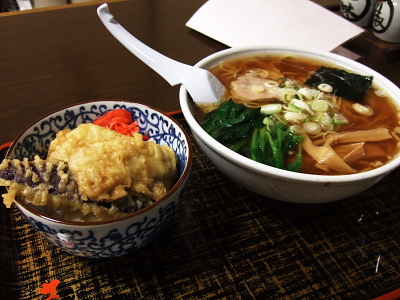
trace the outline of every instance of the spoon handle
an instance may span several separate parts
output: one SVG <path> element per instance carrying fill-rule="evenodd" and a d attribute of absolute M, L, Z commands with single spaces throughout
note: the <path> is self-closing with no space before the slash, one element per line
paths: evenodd
<path fill-rule="evenodd" d="M 187 90 L 196 103 L 216 103 L 221 101 L 227 93 L 227 89 L 212 73 L 204 69 L 184 64 L 169 58 L 159 53 L 141 42 L 122 27 L 115 19 L 108 9 L 108 4 L 103 4 L 97 8 L 98 15 L 105 26 L 116 39 L 137 57 L 160 75 L 171 85 L 182 84 Z"/>
<path fill-rule="evenodd" d="M 97 12 L 99 17 L 105 26 L 115 38 L 123 44 L 127 49 L 160 75 L 172 86 L 183 83 L 182 75 L 189 71 L 187 68 L 193 69 L 193 67 L 171 59 L 161 54 L 143 43 L 133 36 L 116 21 L 114 17 L 110 12 L 106 3 L 98 7 Z"/>

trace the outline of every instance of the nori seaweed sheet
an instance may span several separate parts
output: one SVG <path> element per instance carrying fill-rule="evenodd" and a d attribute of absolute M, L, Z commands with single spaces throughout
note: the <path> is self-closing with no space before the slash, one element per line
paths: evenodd
<path fill-rule="evenodd" d="M 323 83 L 331 85 L 333 88 L 332 92 L 339 96 L 355 102 L 362 102 L 368 89 L 372 86 L 373 76 L 365 76 L 348 72 L 344 70 L 334 68 L 326 67 L 322 67 L 313 73 L 313 75 L 304 83 L 315 88 L 319 86 L 318 85 Z"/>

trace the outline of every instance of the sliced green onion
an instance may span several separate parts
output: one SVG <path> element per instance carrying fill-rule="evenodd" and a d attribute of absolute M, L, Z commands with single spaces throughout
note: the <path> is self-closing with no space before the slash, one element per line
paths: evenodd
<path fill-rule="evenodd" d="M 267 78 L 269 76 L 269 72 L 267 70 L 263 69 L 255 69 L 251 71 L 251 72 L 255 73 L 257 77 L 263 78 Z"/>
<path fill-rule="evenodd" d="M 292 111 L 295 111 L 295 113 L 297 109 L 297 112 L 307 112 L 312 115 L 314 114 L 314 111 L 312 111 L 307 103 L 301 100 L 295 99 L 293 99 L 289 105 L 289 107 L 293 107 L 296 109 Z"/>
<path fill-rule="evenodd" d="M 365 116 L 370 116 L 374 113 L 373 109 L 369 106 L 365 106 L 360 104 L 361 103 L 354 103 L 353 105 L 353 109 L 358 113 Z"/>
<path fill-rule="evenodd" d="M 318 134 L 322 131 L 322 127 L 319 123 L 315 122 L 305 122 L 303 125 L 303 127 L 306 133 L 309 134 L 314 135 Z"/>
<path fill-rule="evenodd" d="M 382 90 L 378 89 L 380 90 L 375 90 L 375 94 L 379 97 L 387 97 L 388 94 L 386 90 Z"/>
<path fill-rule="evenodd" d="M 271 80 L 267 80 L 265 83 L 266 86 L 269 87 L 279 87 L 279 83 L 276 81 Z"/>
<path fill-rule="evenodd" d="M 336 124 L 340 125 L 344 124 L 348 124 L 349 123 L 348 119 L 343 115 L 345 114 L 339 113 L 335 113 L 333 117 L 333 123 Z"/>
<path fill-rule="evenodd" d="M 314 121 L 319 122 L 319 121 L 321 118 L 325 113 L 319 112 L 317 113 L 316 113 L 312 116 L 311 120 Z"/>
<path fill-rule="evenodd" d="M 288 103 L 289 102 L 293 99 L 298 98 L 298 99 L 302 97 L 300 93 L 293 88 L 283 88 L 282 91 L 282 96 L 281 100 Z"/>
<path fill-rule="evenodd" d="M 324 100 L 325 98 L 325 96 L 323 92 L 318 91 L 314 98 L 316 100 Z"/>
<path fill-rule="evenodd" d="M 253 85 L 252 87 L 252 91 L 256 93 L 262 93 L 266 90 L 265 89 L 263 86 L 258 85 Z"/>
<path fill-rule="evenodd" d="M 276 113 L 280 113 L 282 110 L 282 105 L 277 103 L 273 103 L 275 104 L 266 104 L 260 107 L 260 112 L 264 114 L 271 115 Z"/>
<path fill-rule="evenodd" d="M 312 118 L 312 120 L 321 124 L 321 125 L 326 124 L 332 123 L 332 119 L 329 115 L 329 114 L 325 112 L 320 112 L 322 113 L 316 113 Z"/>
<path fill-rule="evenodd" d="M 284 118 L 288 121 L 298 123 L 302 122 L 308 118 L 308 114 L 302 113 L 291 112 L 287 112 L 284 114 Z"/>
<path fill-rule="evenodd" d="M 290 127 L 290 130 L 295 132 L 298 133 L 303 133 L 304 131 L 303 127 L 297 124 L 293 125 Z"/>
<path fill-rule="evenodd" d="M 326 124 L 320 124 L 322 125 L 322 129 L 325 131 L 330 131 L 334 130 L 334 124 L 332 123 L 328 123 Z"/>
<path fill-rule="evenodd" d="M 269 117 L 265 117 L 263 120 L 263 124 L 267 126 L 273 126 L 275 124 L 274 120 Z"/>
<path fill-rule="evenodd" d="M 323 100 L 316 100 L 311 103 L 311 108 L 316 112 L 325 112 L 329 110 L 329 103 L 327 101 Z"/>
<path fill-rule="evenodd" d="M 331 124 L 332 124 L 332 119 L 329 115 L 325 115 L 320 119 L 320 123 L 324 125 Z"/>
<path fill-rule="evenodd" d="M 290 102 L 293 98 L 293 96 L 289 94 L 285 94 L 284 97 L 284 98 L 286 102 Z"/>
<path fill-rule="evenodd" d="M 302 88 L 297 91 L 302 95 L 302 96 L 308 100 L 312 100 L 313 98 L 313 96 L 311 90 L 307 88 Z"/>
<path fill-rule="evenodd" d="M 329 93 L 333 91 L 333 89 L 331 85 L 322 83 L 323 84 L 318 85 L 318 89 L 323 92 L 327 92 Z"/>
<path fill-rule="evenodd" d="M 296 106 L 293 102 L 290 102 L 287 107 L 287 111 L 294 112 L 298 113 L 302 111 L 300 107 Z"/>

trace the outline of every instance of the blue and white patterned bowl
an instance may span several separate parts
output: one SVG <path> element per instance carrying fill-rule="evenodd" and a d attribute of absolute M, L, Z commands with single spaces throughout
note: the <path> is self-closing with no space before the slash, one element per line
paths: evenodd
<path fill-rule="evenodd" d="M 166 114 L 154 108 L 137 103 L 118 101 L 96 101 L 77 105 L 65 108 L 44 117 L 30 126 L 17 137 L 7 153 L 8 157 L 21 159 L 25 156 L 32 160 L 35 154 L 44 159 L 47 155 L 47 150 L 51 142 L 55 138 L 58 131 L 68 128 L 72 129 L 83 123 L 91 123 L 100 116 L 110 110 L 121 108 L 131 111 L 138 122 L 142 132 L 154 139 L 158 143 L 172 147 L 180 161 L 180 178 L 170 191 L 161 199 L 148 207 L 124 217 L 105 221 L 89 222 L 68 221 L 55 219 L 47 216 L 31 206 L 21 201 L 16 201 L 16 206 L 35 229 L 55 245 L 74 255 L 96 258 L 103 258 L 114 257 L 133 252 L 151 242 L 168 223 L 181 202 L 185 186 L 187 182 L 191 166 L 192 151 L 188 135 L 176 121 Z"/>

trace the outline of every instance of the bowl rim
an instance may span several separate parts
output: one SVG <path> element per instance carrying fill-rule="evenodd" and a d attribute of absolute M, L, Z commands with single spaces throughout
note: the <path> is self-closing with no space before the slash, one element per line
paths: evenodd
<path fill-rule="evenodd" d="M 18 199 L 15 199 L 15 203 L 17 207 L 20 206 L 32 214 L 40 218 L 54 223 L 71 226 L 82 226 L 86 227 L 88 226 L 103 225 L 125 221 L 140 215 L 154 208 L 164 202 L 185 182 L 189 175 L 192 163 L 192 147 L 189 136 L 183 127 L 170 115 L 157 108 L 138 102 L 126 100 L 108 99 L 104 100 L 98 100 L 75 103 L 55 110 L 39 118 L 26 127 L 23 131 L 22 130 L 14 140 L 15 141 L 19 140 L 23 134 L 33 126 L 42 120 L 47 118 L 54 114 L 61 112 L 61 111 L 81 106 L 102 103 L 114 103 L 131 104 L 152 109 L 161 115 L 167 118 L 179 128 L 181 129 L 187 142 L 188 155 L 187 159 L 187 163 L 185 168 L 177 181 L 169 191 L 160 199 L 148 206 L 140 210 L 130 214 L 116 218 L 99 221 L 71 221 L 53 217 L 50 216 L 41 212 L 30 205 Z M 6 158 L 9 158 L 9 153 L 11 153 L 15 146 L 15 142 L 12 142 L 6 154 Z"/>
<path fill-rule="evenodd" d="M 231 150 L 218 142 L 209 135 L 203 129 L 193 116 L 189 107 L 190 96 L 184 86 L 181 86 L 179 94 L 180 103 L 183 114 L 191 129 L 194 135 L 219 155 L 232 162 L 261 175 L 268 175 L 286 181 L 309 183 L 310 182 L 326 184 L 338 183 L 345 184 L 350 184 L 379 176 L 382 176 L 392 171 L 400 165 L 400 152 L 384 165 L 372 170 L 360 173 L 343 175 L 319 175 L 293 172 L 276 168 L 254 161 Z M 376 71 L 360 63 L 334 53 L 306 48 L 297 47 L 275 46 L 257 46 L 236 47 L 223 50 L 210 55 L 204 58 L 194 65 L 197 67 L 207 69 L 226 59 L 227 60 L 254 54 L 278 54 L 284 52 L 327 61 L 347 69 L 374 76 L 374 82 L 377 78 L 378 86 L 384 86 L 390 95 L 400 95 L 400 88 L 388 79 Z M 400 96 L 397 96 L 398 101 L 394 101 L 393 105 L 400 111 Z"/>

